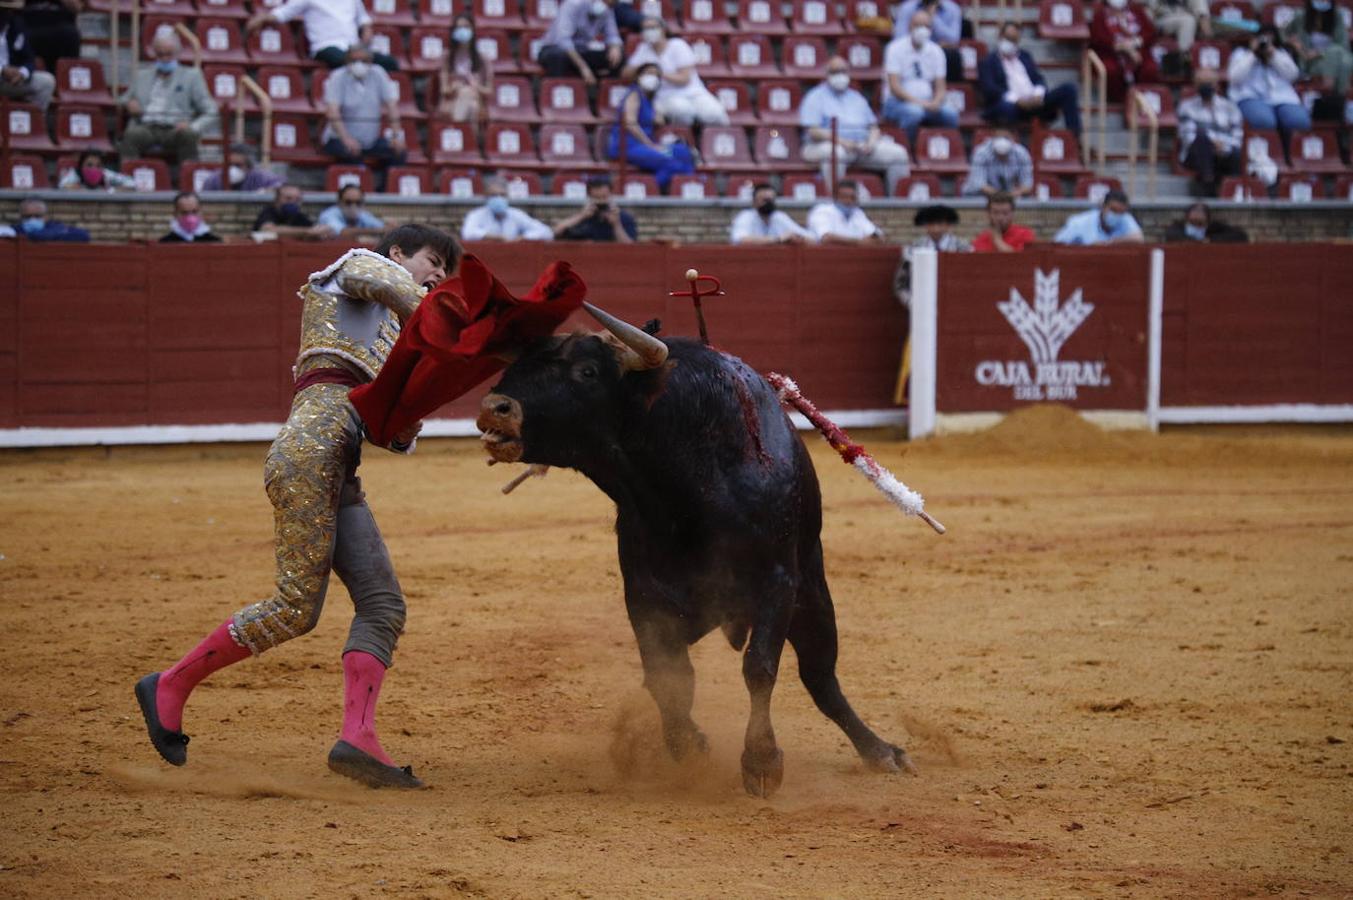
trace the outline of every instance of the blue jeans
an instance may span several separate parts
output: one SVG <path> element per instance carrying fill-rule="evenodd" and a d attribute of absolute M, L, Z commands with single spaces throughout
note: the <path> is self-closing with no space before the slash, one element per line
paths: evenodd
<path fill-rule="evenodd" d="M 890 94 L 884 101 L 882 117 L 885 121 L 895 124 L 905 129 L 910 142 L 915 142 L 919 128 L 922 124 L 943 127 L 956 127 L 958 122 L 958 113 L 950 107 L 942 106 L 936 110 L 927 110 L 918 104 L 901 100 Z"/>
<path fill-rule="evenodd" d="M 1286 133 L 1309 130 L 1312 126 L 1310 115 L 1304 106 L 1292 103 L 1273 105 L 1259 99 L 1252 98 L 1239 101 L 1238 105 L 1247 124 L 1254 129 L 1272 130 L 1277 129 Z"/>

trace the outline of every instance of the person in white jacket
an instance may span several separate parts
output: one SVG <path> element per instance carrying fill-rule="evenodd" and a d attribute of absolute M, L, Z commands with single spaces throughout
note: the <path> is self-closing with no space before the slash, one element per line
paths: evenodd
<path fill-rule="evenodd" d="M 1228 64 L 1229 98 L 1238 105 L 1247 125 L 1254 129 L 1279 130 L 1285 147 L 1292 132 L 1309 130 L 1312 126 L 1310 116 L 1293 86 L 1299 75 L 1299 68 L 1287 50 L 1283 48 L 1275 28 L 1266 25 L 1255 36 L 1247 47 L 1239 47 L 1232 52 Z"/>
<path fill-rule="evenodd" d="M 510 207 L 506 185 L 502 179 L 494 177 L 487 180 L 483 189 L 487 199 L 484 206 L 474 209 L 467 214 L 462 225 L 461 236 L 463 241 L 514 241 L 527 240 L 550 241 L 553 237 L 552 229 L 544 223 L 530 216 L 522 210 Z"/>
<path fill-rule="evenodd" d="M 662 80 L 654 100 L 655 109 L 668 121 L 680 125 L 729 125 L 729 116 L 722 104 L 704 84 L 696 69 L 697 61 L 692 46 L 682 38 L 672 36 L 663 20 L 655 16 L 645 16 L 642 23 L 641 42 L 626 62 L 622 77 L 631 79 L 644 64 L 658 64 Z"/>

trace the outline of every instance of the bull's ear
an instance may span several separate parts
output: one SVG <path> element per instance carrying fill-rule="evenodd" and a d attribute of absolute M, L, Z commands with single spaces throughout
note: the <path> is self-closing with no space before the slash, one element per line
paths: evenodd
<path fill-rule="evenodd" d="M 641 395 L 645 410 L 651 409 L 653 405 L 665 392 L 669 375 L 678 364 L 678 360 L 668 360 L 655 369 L 647 369 L 634 373 L 630 379 L 641 385 Z"/>

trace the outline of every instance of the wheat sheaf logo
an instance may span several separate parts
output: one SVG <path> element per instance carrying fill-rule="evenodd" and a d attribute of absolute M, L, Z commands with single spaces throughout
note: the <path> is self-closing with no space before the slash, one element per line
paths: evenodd
<path fill-rule="evenodd" d="M 977 382 L 984 386 L 1012 387 L 1015 400 L 1076 400 L 1078 387 L 1107 387 L 1111 381 L 1105 371 L 1105 362 L 1059 361 L 1059 355 L 1064 344 L 1094 311 L 1095 305 L 1085 302 L 1081 289 L 1077 288 L 1064 303 L 1060 298 L 1060 269 L 1046 273 L 1036 268 L 1034 275 L 1034 302 L 1032 307 L 1016 287 L 1011 287 L 1008 300 L 996 304 L 997 308 L 1029 349 L 1033 370 L 1025 361 L 984 361 L 978 364 L 975 375 Z"/>

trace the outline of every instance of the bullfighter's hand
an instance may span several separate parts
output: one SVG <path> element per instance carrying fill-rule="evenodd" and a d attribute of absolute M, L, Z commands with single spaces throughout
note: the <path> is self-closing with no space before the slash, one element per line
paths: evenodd
<path fill-rule="evenodd" d="M 418 421 L 396 434 L 392 442 L 392 446 L 405 447 L 409 446 L 418 436 L 421 432 L 423 425 L 423 421 Z"/>

